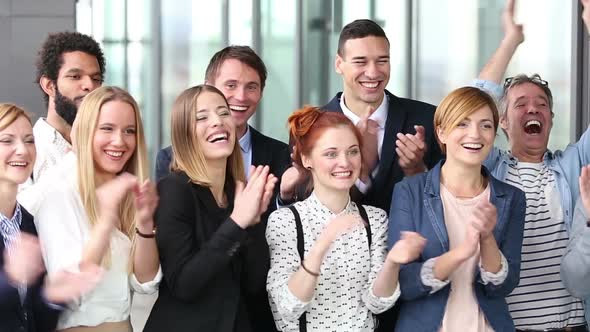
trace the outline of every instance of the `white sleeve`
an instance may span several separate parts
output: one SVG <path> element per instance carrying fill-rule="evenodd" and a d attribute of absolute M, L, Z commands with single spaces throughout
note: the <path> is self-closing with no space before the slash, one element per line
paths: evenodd
<path fill-rule="evenodd" d="M 304 302 L 297 298 L 290 290 L 288 286 L 288 282 L 291 276 L 298 270 L 301 263 L 299 254 L 297 250 L 297 242 L 296 227 L 293 214 L 288 208 L 283 208 L 273 212 L 270 216 L 267 224 L 266 237 L 269 246 L 270 256 L 270 268 L 267 279 L 267 289 L 270 303 L 275 320 L 282 325 L 289 325 L 296 324 L 299 318 L 307 309 L 312 300 L 308 302 Z"/>
<path fill-rule="evenodd" d="M 401 294 L 398 282 L 396 289 L 392 295 L 388 297 L 378 297 L 374 294 L 373 289 L 374 283 L 384 264 L 387 254 L 388 221 L 386 212 L 381 209 L 369 206 L 365 206 L 371 227 L 372 239 L 370 252 L 371 268 L 368 280 L 362 299 L 365 304 L 370 311 L 375 314 L 382 313 L 394 305 Z"/>
<path fill-rule="evenodd" d="M 130 278 L 129 276 L 130 285 L 133 291 L 137 293 L 144 294 L 154 294 L 158 289 L 158 287 L 162 279 L 163 275 L 162 270 L 160 266 L 156 275 L 155 275 L 153 280 L 142 283 L 138 281 L 134 273 L 131 273 Z"/>

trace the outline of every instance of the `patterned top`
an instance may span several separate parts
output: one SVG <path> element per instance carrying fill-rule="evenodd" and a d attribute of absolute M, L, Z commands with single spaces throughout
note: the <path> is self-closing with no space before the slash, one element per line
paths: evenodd
<path fill-rule="evenodd" d="M 373 331 L 376 325 L 373 315 L 380 313 L 393 306 L 400 294 L 399 283 L 392 297 L 380 298 L 372 293 L 373 284 L 384 263 L 387 253 L 387 240 L 388 222 L 386 213 L 377 207 L 365 206 L 372 233 L 372 244 L 369 252 L 366 229 L 361 227 L 343 235 L 333 242 L 322 263 L 318 280 L 312 300 L 308 302 L 300 301 L 288 288 L 288 280 L 299 268 L 301 262 L 297 249 L 296 228 L 292 212 L 286 208 L 281 208 L 270 215 L 266 232 L 266 236 L 270 251 L 270 270 L 268 274 L 267 287 L 271 306 L 277 327 L 283 331 L 299 331 L 298 318 L 307 311 L 307 331 Z M 336 216 L 312 194 L 308 199 L 294 204 L 301 216 L 306 256 L 326 225 Z M 342 213 L 359 213 L 355 203 L 349 201 Z"/>
<path fill-rule="evenodd" d="M 32 177 L 34 182 L 37 182 L 44 174 L 48 170 L 58 163 L 72 149 L 71 145 L 57 130 L 47 123 L 44 118 L 39 118 L 35 124 L 33 130 L 37 154 Z"/>
<path fill-rule="evenodd" d="M 17 202 L 14 214 L 10 219 L 1 213 L 0 214 L 0 235 L 2 236 L 5 248 L 10 251 L 12 249 L 12 245 L 14 241 L 20 232 L 20 227 L 22 220 L 22 215 L 20 206 Z"/>
<path fill-rule="evenodd" d="M 546 163 L 530 163 L 520 162 L 510 167 L 506 178 L 506 182 L 524 191 L 526 195 L 526 211 L 521 258 L 520 283 L 506 299 L 515 324 L 516 328 L 540 330 L 547 329 L 560 329 L 570 326 L 584 325 L 584 309 L 581 301 L 571 296 L 564 287 L 560 275 L 560 263 L 568 242 L 568 234 L 565 226 L 559 190 L 557 189 L 554 174 L 548 167 Z"/>
<path fill-rule="evenodd" d="M 20 205 L 17 202 L 14 214 L 10 219 L 1 213 L 0 214 L 0 236 L 2 236 L 3 242 L 5 247 L 9 253 L 13 250 L 14 240 L 19 236 L 20 232 L 20 228 L 22 221 L 22 214 Z M 20 285 L 17 287 L 20 298 L 22 304 L 26 296 L 26 292 L 27 290 L 25 285 Z"/>

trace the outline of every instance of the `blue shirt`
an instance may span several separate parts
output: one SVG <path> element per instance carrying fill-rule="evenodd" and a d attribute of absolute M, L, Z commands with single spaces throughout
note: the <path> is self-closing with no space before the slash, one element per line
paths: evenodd
<path fill-rule="evenodd" d="M 248 179 L 250 174 L 249 173 L 250 167 L 252 163 L 252 151 L 251 132 L 248 125 L 245 133 L 239 140 L 240 147 L 242 155 L 246 179 Z"/>

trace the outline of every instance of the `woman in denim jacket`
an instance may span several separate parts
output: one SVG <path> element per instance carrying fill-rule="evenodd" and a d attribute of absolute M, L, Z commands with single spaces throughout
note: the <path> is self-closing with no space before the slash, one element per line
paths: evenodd
<path fill-rule="evenodd" d="M 523 192 L 492 177 L 482 163 L 493 146 L 498 124 L 498 112 L 493 99 L 483 91 L 472 87 L 464 87 L 454 91 L 441 102 L 435 113 L 435 127 L 438 141 L 446 155 L 446 160 L 442 161 L 429 172 L 403 180 L 395 187 L 390 213 L 389 243 L 395 243 L 405 231 L 419 232 L 428 242 L 420 258 L 401 267 L 399 279 L 401 290 L 400 316 L 395 331 L 513 331 L 514 327 L 504 298 L 517 286 L 519 281 L 521 248 L 525 210 L 525 196 Z"/>

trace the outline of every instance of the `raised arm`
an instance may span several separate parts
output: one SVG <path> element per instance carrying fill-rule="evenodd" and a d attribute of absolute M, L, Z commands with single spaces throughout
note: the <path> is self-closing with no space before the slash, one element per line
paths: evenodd
<path fill-rule="evenodd" d="M 581 0 L 582 6 L 583 6 L 582 19 L 586 27 L 587 32 L 590 34 L 590 0 Z"/>
<path fill-rule="evenodd" d="M 512 58 L 518 47 L 524 40 L 523 28 L 522 25 L 516 24 L 514 20 L 515 6 L 516 0 L 507 0 L 506 6 L 502 15 L 502 24 L 504 32 L 504 36 L 498 47 L 494 53 L 490 58 L 481 71 L 478 77 L 480 79 L 494 82 L 498 84 L 501 84 L 508 65 Z"/>
<path fill-rule="evenodd" d="M 587 281 L 590 276 L 590 227 L 587 226 L 587 222 L 590 218 L 590 166 L 584 166 L 581 171 L 581 175 L 579 179 L 580 193 L 580 198 L 576 204 L 573 219 L 572 229 L 570 233 L 570 240 L 561 264 L 561 277 L 565 286 L 572 295 L 580 298 L 584 298 L 590 296 L 590 285 Z"/>

